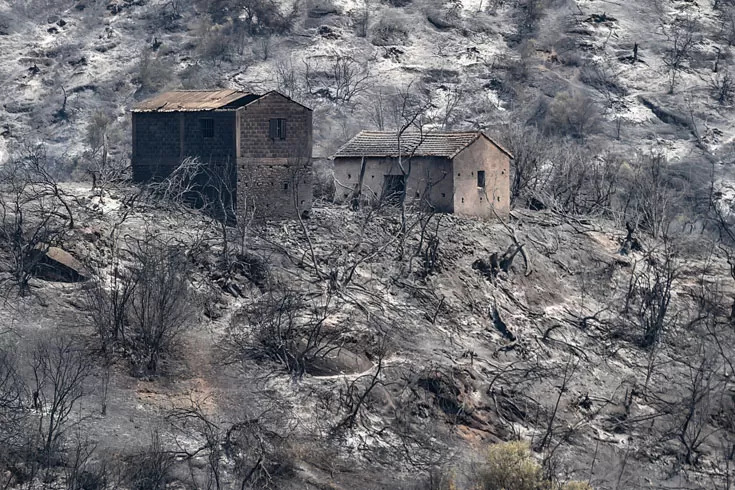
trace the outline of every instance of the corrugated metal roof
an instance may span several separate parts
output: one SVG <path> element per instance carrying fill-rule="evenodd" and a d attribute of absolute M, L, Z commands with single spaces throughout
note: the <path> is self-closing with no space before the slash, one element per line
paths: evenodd
<path fill-rule="evenodd" d="M 133 112 L 169 112 L 202 111 L 218 109 L 224 107 L 233 103 L 244 97 L 254 95 L 246 92 L 229 89 L 223 90 L 205 90 L 173 91 L 160 94 L 152 98 L 141 102 L 133 108 Z"/>
<path fill-rule="evenodd" d="M 394 132 L 362 131 L 335 152 L 334 158 L 367 157 L 388 157 L 409 156 L 423 157 L 432 156 L 448 158 L 452 158 L 480 137 L 488 137 L 479 131 L 469 132 L 428 132 L 422 134 L 418 132 L 406 132 L 401 135 L 400 142 L 400 153 L 398 146 L 398 135 Z M 512 157 L 512 155 L 496 143 L 488 138 L 494 144 L 504 152 Z"/>

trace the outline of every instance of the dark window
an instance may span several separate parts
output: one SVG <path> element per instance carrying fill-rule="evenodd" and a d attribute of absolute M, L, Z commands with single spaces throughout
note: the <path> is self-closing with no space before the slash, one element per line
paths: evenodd
<path fill-rule="evenodd" d="M 284 190 L 288 190 L 288 183 L 284 183 L 283 186 L 283 188 Z"/>
<path fill-rule="evenodd" d="M 214 138 L 214 119 L 200 119 L 200 125 L 203 138 Z"/>
<path fill-rule="evenodd" d="M 286 139 L 286 119 L 277 119 L 269 119 L 269 137 L 274 140 L 279 139 L 281 140 Z"/>
<path fill-rule="evenodd" d="M 481 188 L 485 188 L 485 171 L 478 171 L 477 174 L 477 186 Z"/>

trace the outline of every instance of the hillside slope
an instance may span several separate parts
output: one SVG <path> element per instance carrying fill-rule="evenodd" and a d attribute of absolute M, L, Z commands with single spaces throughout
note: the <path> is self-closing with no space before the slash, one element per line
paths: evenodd
<path fill-rule="evenodd" d="M 728 1 L 477 0 L 468 2 L 315 0 L 301 2 L 140 0 L 14 0 L 0 3 L 0 163 L 1 244 L 0 249 L 0 437 L 1 485 L 46 488 L 448 488 L 473 488 L 486 465 L 487 447 L 504 440 L 527 440 L 548 479 L 589 481 L 594 488 L 731 488 L 733 479 L 733 230 L 729 213 L 733 131 L 730 45 L 735 41 L 735 7 Z M 218 86 L 257 91 L 277 89 L 314 109 L 314 157 L 324 159 L 360 129 L 397 129 L 411 116 L 424 129 L 483 129 L 502 140 L 514 151 L 513 212 L 507 223 L 430 214 L 423 209 L 362 208 L 356 211 L 331 204 L 329 162 L 317 161 L 317 200 L 310 219 L 227 228 L 149 189 L 128 187 L 124 177 L 130 154 L 130 107 L 162 89 Z M 83 261 L 87 282 L 67 283 L 35 277 L 21 260 L 45 246 L 34 232 L 52 226 L 52 243 Z M 81 368 L 69 411 L 55 430 L 49 416 L 54 368 L 41 359 L 62 359 Z M 41 162 L 54 182 L 21 181 L 27 163 Z M 117 168 L 95 190 L 85 181 L 102 163 Z"/>
<path fill-rule="evenodd" d="M 129 324 L 128 341 L 110 343 L 95 327 L 95 281 L 69 284 L 31 279 L 29 296 L 10 296 L 1 308 L 8 330 L 2 337 L 4 348 L 14 353 L 20 373 L 29 373 L 39 341 L 72 338 L 93 358 L 83 397 L 74 410 L 63 440 L 72 449 L 78 440 L 95 450 L 84 471 L 95 472 L 105 460 L 106 478 L 128 487 L 131 464 L 146 456 L 152 430 L 178 461 L 165 471 L 167 479 L 202 488 L 210 481 L 213 460 L 223 488 L 238 487 L 252 467 L 254 488 L 426 488 L 442 474 L 464 488 L 489 444 L 521 437 L 530 441 L 538 456 L 558 480 L 589 480 L 595 488 L 717 488 L 727 477 L 732 406 L 729 379 L 733 333 L 726 316 L 734 292 L 726 260 L 710 239 L 694 236 L 674 242 L 644 239 L 645 250 L 619 254 L 625 236 L 606 221 L 581 221 L 546 212 L 516 212 L 511 225 L 409 211 L 407 238 L 400 238 L 401 215 L 318 205 L 303 228 L 298 221 L 250 228 L 242 249 L 225 264 L 217 224 L 193 212 L 169 210 L 156 201 L 121 202 L 119 195 L 97 195 L 77 187 L 76 219 L 85 226 L 67 233 L 63 246 L 86 263 L 107 290 L 116 291 L 149 246 L 165 246 L 187 262 L 190 280 L 187 313 L 172 349 L 163 352 L 153 370 L 135 343 L 135 323 Z M 515 239 L 524 246 L 527 262 L 518 253 L 507 272 L 488 269 L 492 253 L 504 253 Z M 653 343 L 648 337 L 652 318 L 663 315 Z M 64 476 L 46 470 L 47 480 Z M 657 307 L 659 298 L 668 302 L 663 311 Z"/>

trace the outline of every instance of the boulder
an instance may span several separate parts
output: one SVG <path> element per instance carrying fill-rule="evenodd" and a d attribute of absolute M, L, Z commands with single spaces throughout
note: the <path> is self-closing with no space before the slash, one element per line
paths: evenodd
<path fill-rule="evenodd" d="M 342 347 L 325 351 L 324 355 L 320 354 L 309 358 L 305 367 L 306 372 L 314 376 L 327 376 L 349 374 L 356 374 L 364 372 L 372 368 L 374 364 L 363 354 L 359 354 Z"/>
<path fill-rule="evenodd" d="M 84 266 L 84 265 L 69 253 L 62 249 L 57 247 L 49 247 L 46 251 L 39 249 L 34 252 L 39 255 L 35 259 L 34 275 L 39 278 L 52 281 L 69 282 L 80 282 L 89 279 L 91 275 Z"/>

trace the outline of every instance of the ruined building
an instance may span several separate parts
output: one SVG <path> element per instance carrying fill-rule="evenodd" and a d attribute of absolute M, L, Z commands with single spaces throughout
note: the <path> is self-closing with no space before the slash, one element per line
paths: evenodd
<path fill-rule="evenodd" d="M 200 176 L 198 186 L 212 189 L 214 180 L 224 183 L 225 193 L 218 187 L 218 197 L 224 195 L 228 206 L 238 218 L 249 217 L 254 210 L 256 218 L 290 218 L 311 208 L 312 190 L 311 154 L 312 150 L 312 110 L 275 91 L 260 95 L 228 89 L 167 92 L 137 104 L 132 111 L 133 179 L 139 182 L 165 178 L 186 159 L 197 158 L 207 176 Z M 213 174 L 224 175 L 223 179 L 212 179 Z"/>
<path fill-rule="evenodd" d="M 359 194 L 359 199 L 399 200 L 404 197 L 408 200 L 420 200 L 439 212 L 491 218 L 496 213 L 502 217 L 508 215 L 510 203 L 509 165 L 512 155 L 482 132 L 406 132 L 399 138 L 396 132 L 362 131 L 339 149 L 333 157 L 336 189 L 335 198 L 338 202 L 354 201 Z"/>

